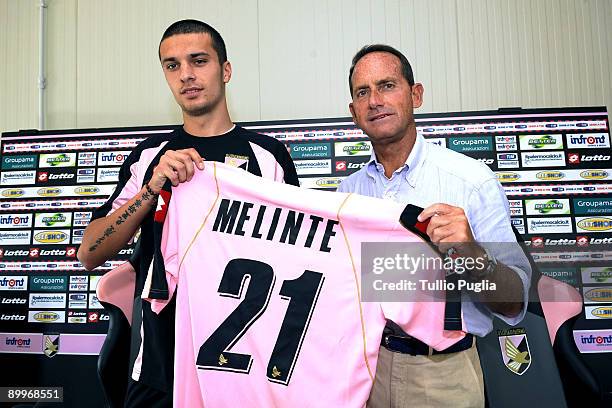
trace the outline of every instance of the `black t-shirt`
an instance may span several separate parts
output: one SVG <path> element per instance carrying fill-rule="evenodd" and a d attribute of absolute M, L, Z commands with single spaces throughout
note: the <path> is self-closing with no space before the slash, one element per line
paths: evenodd
<path fill-rule="evenodd" d="M 248 131 L 238 126 L 223 135 L 208 137 L 199 137 L 188 134 L 181 127 L 168 134 L 151 136 L 137 146 L 122 165 L 116 189 L 108 201 L 93 213 L 92 220 L 108 215 L 113 208 L 117 208 L 132 198 L 151 177 L 153 169 L 165 151 L 195 148 L 205 160 L 226 163 L 239 167 L 253 174 L 299 186 L 296 170 L 285 146 L 275 139 Z M 173 372 L 174 332 L 175 299 L 158 315 L 152 312 L 148 302 L 141 302 L 142 310 L 142 339 L 137 346 L 141 349 L 132 355 L 140 362 L 132 361 L 130 365 L 130 376 L 143 383 L 163 391 L 171 391 Z M 136 290 L 135 297 L 140 297 L 153 254 L 153 221 L 151 212 L 143 221 L 137 250 L 131 261 L 136 271 Z M 134 316 L 132 332 L 138 334 L 141 319 L 139 316 Z"/>

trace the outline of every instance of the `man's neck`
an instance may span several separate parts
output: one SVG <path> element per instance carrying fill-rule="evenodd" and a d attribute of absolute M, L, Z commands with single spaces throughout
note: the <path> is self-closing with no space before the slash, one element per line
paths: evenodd
<path fill-rule="evenodd" d="M 224 107 L 216 112 L 211 112 L 197 116 L 191 116 L 183 112 L 183 119 L 184 123 L 183 127 L 186 132 L 194 136 L 207 137 L 220 135 L 227 132 L 232 128 L 233 124 L 228 112 L 227 107 Z"/>
<path fill-rule="evenodd" d="M 413 148 L 416 141 L 416 127 L 413 131 L 409 131 L 407 136 L 395 142 L 382 145 L 373 145 L 377 161 L 384 167 L 385 177 L 390 178 L 394 172 L 405 164 Z"/>

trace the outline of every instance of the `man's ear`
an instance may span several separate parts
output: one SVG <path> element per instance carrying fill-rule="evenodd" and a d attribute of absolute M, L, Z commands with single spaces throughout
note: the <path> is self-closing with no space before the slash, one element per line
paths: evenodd
<path fill-rule="evenodd" d="M 420 83 L 416 83 L 412 86 L 411 91 L 411 95 L 413 108 L 418 108 L 422 105 L 423 101 L 423 97 L 424 89 L 423 85 Z"/>
<path fill-rule="evenodd" d="M 227 62 L 224 62 L 222 67 L 223 75 L 223 82 L 227 84 L 230 81 L 232 73 L 232 69 L 231 65 L 229 61 L 225 61 Z"/>

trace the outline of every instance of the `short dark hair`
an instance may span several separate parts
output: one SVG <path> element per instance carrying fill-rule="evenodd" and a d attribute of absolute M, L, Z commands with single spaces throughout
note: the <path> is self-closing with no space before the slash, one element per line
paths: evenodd
<path fill-rule="evenodd" d="M 168 38 L 175 35 L 196 33 L 209 34 L 212 40 L 212 45 L 218 56 L 220 65 L 227 61 L 227 53 L 224 41 L 218 31 L 208 24 L 198 20 L 188 19 L 184 19 L 176 22 L 170 25 L 163 34 L 158 49 L 158 55 L 161 61 L 160 47 L 163 41 Z"/>
<path fill-rule="evenodd" d="M 352 60 L 352 63 L 349 72 L 349 89 L 351 96 L 353 91 L 352 86 L 352 77 L 355 67 L 359 60 L 369 53 L 378 52 L 386 52 L 396 56 L 400 60 L 401 66 L 401 71 L 402 75 L 407 81 L 410 86 L 413 86 L 415 82 L 412 68 L 406 57 L 398 50 L 388 45 L 382 44 L 373 44 L 371 45 L 367 45 L 361 48 L 355 55 Z"/>

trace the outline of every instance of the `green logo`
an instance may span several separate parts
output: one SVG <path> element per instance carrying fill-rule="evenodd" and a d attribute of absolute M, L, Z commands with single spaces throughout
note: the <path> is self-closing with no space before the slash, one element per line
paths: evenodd
<path fill-rule="evenodd" d="M 519 137 L 521 150 L 555 150 L 562 149 L 563 147 L 562 135 L 555 134 L 551 135 L 520 135 Z"/>
<path fill-rule="evenodd" d="M 534 207 L 539 213 L 543 214 L 547 214 L 552 211 L 555 210 L 562 210 L 563 208 L 563 203 L 561 203 L 557 200 L 555 199 L 551 199 L 553 200 L 550 200 L 545 203 L 536 203 Z"/>
<path fill-rule="evenodd" d="M 577 215 L 590 215 L 607 214 L 612 213 L 612 198 L 577 198 L 573 200 L 574 213 Z"/>
<path fill-rule="evenodd" d="M 357 142 L 351 145 L 343 147 L 344 152 L 348 153 L 348 155 L 355 155 L 360 153 L 361 152 L 366 151 L 370 151 L 370 146 L 368 143 L 361 141 L 363 142 Z"/>
<path fill-rule="evenodd" d="M 449 137 L 449 149 L 459 152 L 493 151 L 492 138 L 490 137 Z"/>
<path fill-rule="evenodd" d="M 296 144 L 290 145 L 290 153 L 291 157 L 295 159 L 318 158 L 325 158 L 330 157 L 331 153 L 331 143 L 312 143 L 310 144 Z"/>
<path fill-rule="evenodd" d="M 2 158 L 2 162 L 1 169 L 4 170 L 27 169 L 36 168 L 37 155 L 19 155 L 17 156 L 6 156 Z"/>
<path fill-rule="evenodd" d="M 528 144 L 536 149 L 539 149 L 548 147 L 548 146 L 556 144 L 556 140 L 550 135 L 545 135 L 541 137 L 529 139 Z"/>
<path fill-rule="evenodd" d="M 58 223 L 64 223 L 66 222 L 66 218 L 63 214 L 59 213 L 58 213 L 51 216 L 47 216 L 43 217 L 41 221 L 44 225 L 49 227 L 53 226 Z"/>
<path fill-rule="evenodd" d="M 595 281 L 599 283 L 603 283 L 607 282 L 611 277 L 612 279 L 612 268 L 603 268 L 603 270 L 599 272 L 594 272 L 593 271 L 592 276 Z"/>
<path fill-rule="evenodd" d="M 31 278 L 30 283 L 30 291 L 67 291 L 67 276 L 36 276 Z"/>
<path fill-rule="evenodd" d="M 47 163 L 51 166 L 56 166 L 60 165 L 64 163 L 70 162 L 71 158 L 65 154 L 63 153 L 56 156 L 47 158 Z"/>

